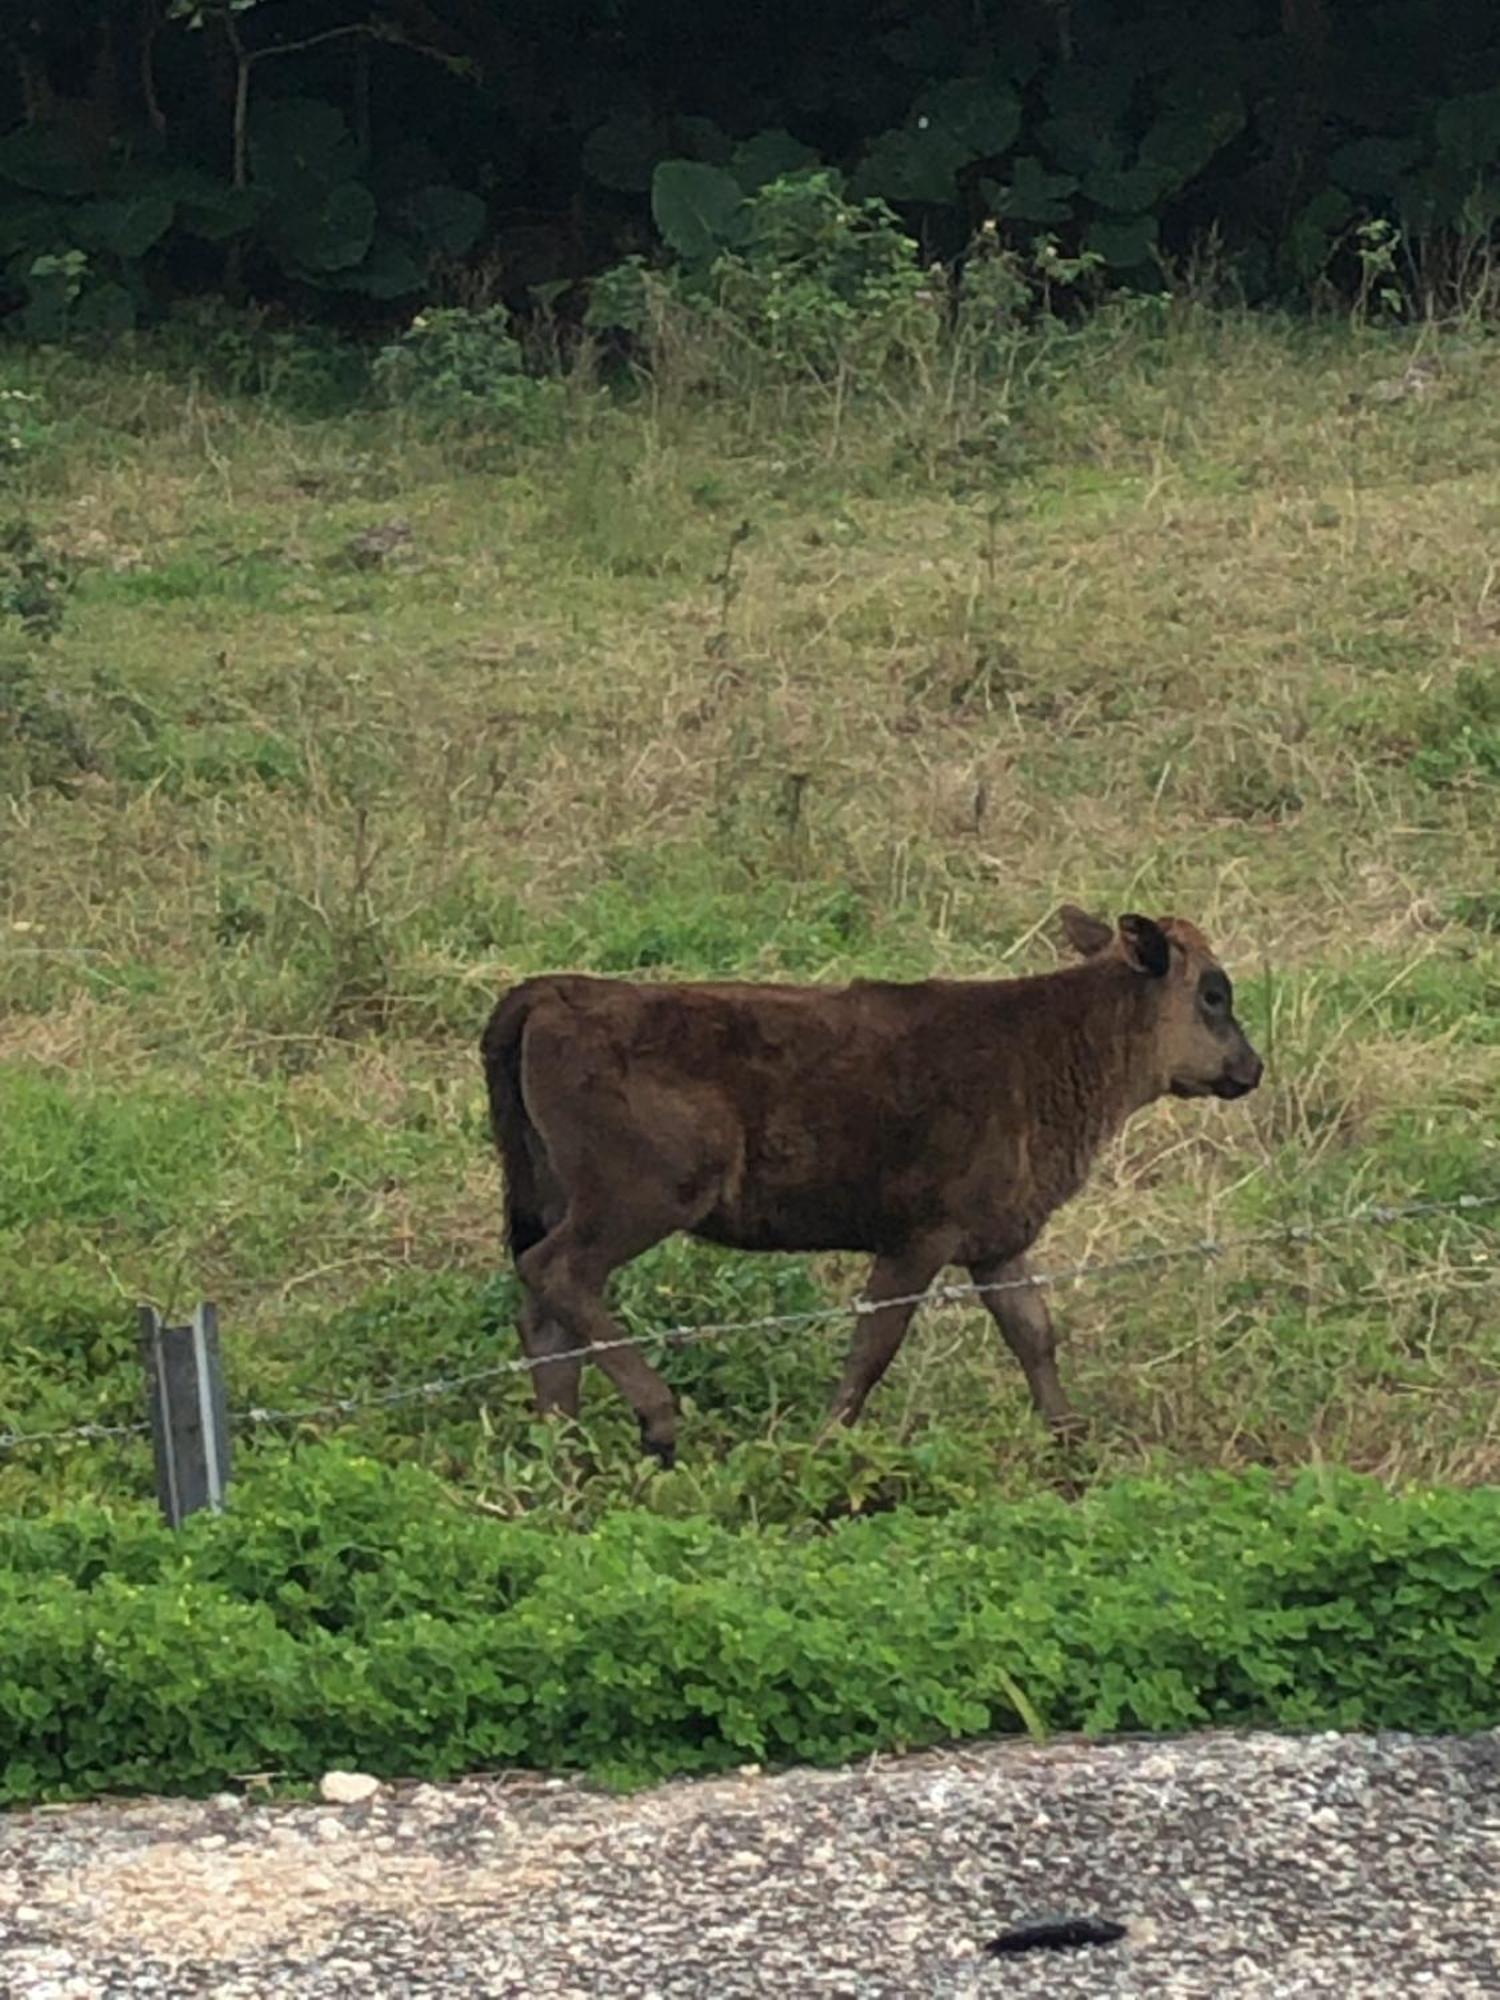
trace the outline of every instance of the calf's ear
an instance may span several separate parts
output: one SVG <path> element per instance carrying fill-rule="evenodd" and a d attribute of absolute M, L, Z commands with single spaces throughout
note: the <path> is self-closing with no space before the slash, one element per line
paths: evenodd
<path fill-rule="evenodd" d="M 1059 917 L 1063 931 L 1068 941 L 1079 954 L 1085 958 L 1097 955 L 1109 947 L 1113 940 L 1114 932 L 1108 923 L 1085 912 L 1076 906 L 1069 904 L 1060 908 Z"/>
<path fill-rule="evenodd" d="M 1154 978 L 1165 976 L 1170 966 L 1170 945 L 1167 935 L 1160 925 L 1149 917 L 1133 913 L 1120 916 L 1119 929 L 1127 960 L 1141 972 Z"/>

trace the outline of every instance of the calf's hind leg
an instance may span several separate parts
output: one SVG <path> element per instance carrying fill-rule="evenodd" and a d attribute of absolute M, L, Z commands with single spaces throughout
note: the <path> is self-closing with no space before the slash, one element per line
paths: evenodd
<path fill-rule="evenodd" d="M 574 1352 L 578 1345 L 556 1321 L 549 1318 L 529 1294 L 522 1306 L 518 1328 L 523 1353 L 531 1365 L 530 1372 L 537 1409 L 542 1417 L 557 1413 L 574 1420 L 579 1416 L 583 1359 Z"/>
<path fill-rule="evenodd" d="M 570 1346 L 596 1348 L 590 1358 L 604 1371 L 636 1411 L 644 1447 L 669 1468 L 675 1460 L 677 1412 L 670 1388 L 632 1342 L 628 1341 L 604 1304 L 603 1291 L 611 1272 L 668 1234 L 673 1225 L 658 1231 L 638 1231 L 631 1240 L 612 1239 L 606 1226 L 571 1205 L 561 1224 L 521 1257 L 517 1268 L 533 1302 L 533 1338 L 546 1326 L 561 1331 Z M 559 1368 L 581 1369 L 582 1360 L 558 1364 Z"/>
<path fill-rule="evenodd" d="M 557 1413 L 575 1421 L 579 1414 L 583 1361 L 574 1354 L 578 1345 L 556 1321 L 550 1318 L 522 1278 L 523 1299 L 516 1324 L 524 1359 L 530 1364 L 530 1383 L 539 1415 L 544 1417 Z M 537 1198 L 537 1215 L 525 1215 L 525 1235 L 515 1257 L 518 1276 L 527 1250 L 546 1240 L 562 1219 L 565 1210 L 555 1188 L 545 1205 Z"/>
<path fill-rule="evenodd" d="M 1076 1438 L 1086 1429 L 1085 1420 L 1074 1411 L 1062 1387 L 1056 1367 L 1056 1341 L 1050 1312 L 1042 1292 L 1025 1282 L 1029 1270 L 1024 1257 L 970 1265 L 970 1276 L 977 1287 L 996 1285 L 1006 1288 L 982 1294 L 984 1303 L 1024 1373 L 1035 1408 L 1060 1441 Z"/>

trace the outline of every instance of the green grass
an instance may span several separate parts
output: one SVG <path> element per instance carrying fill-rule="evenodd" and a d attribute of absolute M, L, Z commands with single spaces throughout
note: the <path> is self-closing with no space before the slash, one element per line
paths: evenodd
<path fill-rule="evenodd" d="M 578 393 L 551 443 L 437 436 L 363 407 L 320 418 L 182 383 L 152 357 L 7 356 L 3 372 L 41 396 L 39 442 L 7 475 L 0 520 L 25 517 L 59 563 L 52 639 L 0 609 L 0 1429 L 136 1418 L 135 1300 L 220 1302 L 236 1405 L 299 1408 L 490 1365 L 516 1353 L 474 1044 L 498 989 L 546 965 L 654 975 L 999 974 L 1053 963 L 1045 921 L 1061 899 L 1189 914 L 1219 946 L 1273 1067 L 1264 1090 L 1238 1107 L 1162 1106 L 1136 1123 L 1045 1240 L 1042 1264 L 1500 1184 L 1500 929 L 1493 875 L 1500 766 L 1500 602 L 1494 582 L 1500 345 L 1438 340 L 1439 389 L 1419 402 L 1350 402 L 1404 365 L 1414 338 L 1181 311 L 1150 325 L 1124 314 L 1026 345 L 1008 387 L 961 394 L 939 381 L 840 405 L 750 381 L 728 399 L 666 381 L 636 401 Z M 1389 1478 L 1472 1483 L 1500 1477 L 1493 1225 L 1457 1218 L 1151 1272 L 1061 1295 L 1067 1374 L 1096 1429 L 1073 1480 L 1151 1469 L 1342 1460 Z M 299 1427 L 423 1461 L 488 1506 L 595 1519 L 625 1501 L 737 1525 L 1026 1490 L 1056 1477 L 1013 1368 L 972 1311 L 946 1306 L 921 1322 L 858 1439 L 812 1449 L 843 1329 L 665 1350 L 688 1407 L 682 1469 L 658 1479 L 636 1461 L 632 1425 L 602 1384 L 589 1397 L 592 1461 L 533 1426 L 519 1380 Z M 626 1316 L 640 1329 L 802 1308 L 850 1291 L 852 1263 L 738 1260 L 668 1245 L 626 1278 Z M 22 1453 L 0 1464 L 0 1504 L 149 1492 L 146 1452 L 126 1446 Z M 399 517 L 412 531 L 400 561 L 359 568 L 350 539 Z"/>

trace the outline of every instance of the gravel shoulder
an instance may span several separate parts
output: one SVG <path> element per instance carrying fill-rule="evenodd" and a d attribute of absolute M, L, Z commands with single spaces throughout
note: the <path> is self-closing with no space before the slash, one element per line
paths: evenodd
<path fill-rule="evenodd" d="M 0 1992 L 12 2000 L 299 1996 L 538 1996 L 548 2000 L 722 2000 L 776 1993 L 884 2000 L 1109 1996 L 1465 1996 L 1500 1992 L 1500 1732 L 1470 1738 L 1202 1736 L 1166 1741 L 998 1743 L 820 1773 L 676 1783 L 624 1801 L 527 1776 L 386 1789 L 358 1806 L 149 1801 L 16 1812 L 0 1818 Z M 1011 1924 L 1054 1914 L 1115 1918 L 1127 1934 L 1110 1945 L 994 1957 L 984 1947 Z"/>

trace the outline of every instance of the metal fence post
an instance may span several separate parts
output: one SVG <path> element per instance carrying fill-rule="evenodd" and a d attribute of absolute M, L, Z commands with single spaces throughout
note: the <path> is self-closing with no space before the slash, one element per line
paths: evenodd
<path fill-rule="evenodd" d="M 230 1468 L 229 1432 L 216 1309 L 212 1303 L 202 1303 L 187 1326 L 167 1327 L 154 1307 L 140 1307 L 141 1344 L 148 1384 L 148 1407 L 154 1446 L 159 1503 L 165 1520 L 175 1529 L 190 1514 L 204 1507 L 221 1511 Z"/>

